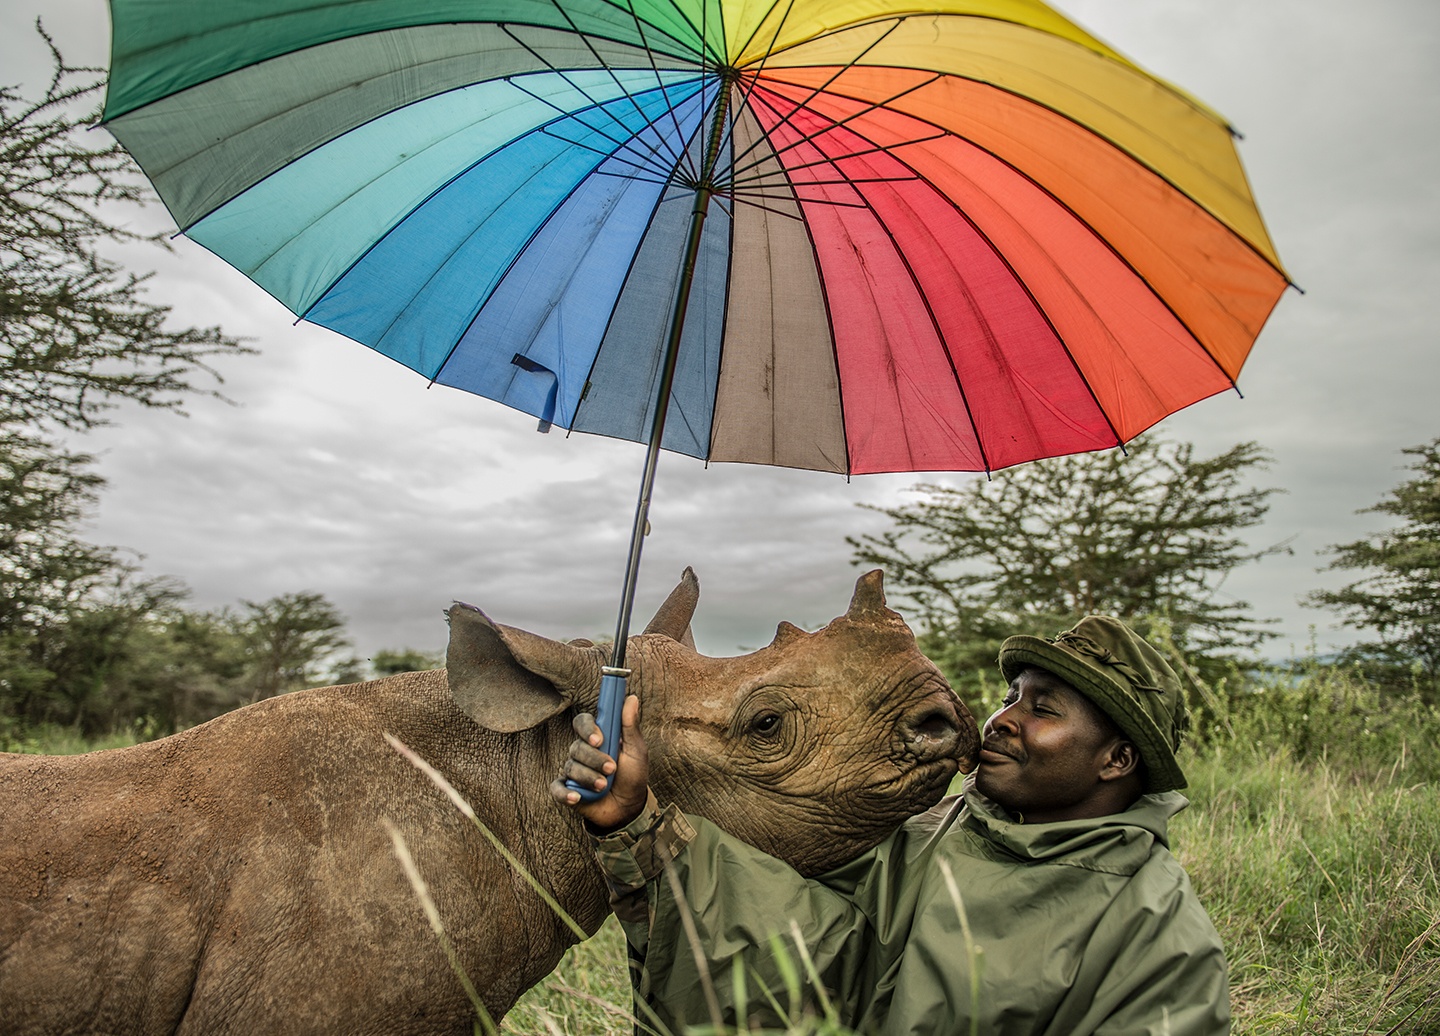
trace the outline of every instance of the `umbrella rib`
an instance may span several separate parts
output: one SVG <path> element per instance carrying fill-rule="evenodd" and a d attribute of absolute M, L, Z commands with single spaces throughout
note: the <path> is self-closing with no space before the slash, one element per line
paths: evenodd
<path fill-rule="evenodd" d="M 507 77 L 505 81 L 514 88 L 556 111 L 563 119 L 570 119 L 615 145 L 615 151 L 608 152 L 571 140 L 552 130 L 552 124 L 541 127 L 541 131 L 562 141 L 608 157 L 618 157 L 621 152 L 628 152 L 635 157 L 626 159 L 630 164 L 658 175 L 669 176 L 672 170 L 657 160 L 647 156 L 634 146 L 637 134 L 632 134 L 629 140 L 619 140 L 602 128 L 580 118 L 578 112 L 569 112 L 523 85 Z M 614 115 L 607 112 L 611 120 L 629 131 Z M 594 107 L 604 108 L 602 104 L 586 95 Z M 653 126 L 653 121 L 647 120 L 646 128 Z"/>
<path fill-rule="evenodd" d="M 902 264 L 927 315 L 952 375 L 956 390 L 959 395 L 987 476 L 993 470 L 963 383 L 948 346 L 948 341 L 926 293 L 904 250 L 900 246 L 889 227 L 861 190 L 852 188 L 891 243 L 895 254 Z M 836 173 L 843 181 L 851 184 L 868 181 L 850 180 L 837 160 L 831 160 Z M 772 113 L 778 117 L 781 113 L 766 101 Z M 916 179 L 923 180 L 918 171 L 911 169 Z M 898 163 L 909 166 L 896 157 Z M 813 112 L 820 117 L 824 117 L 821 113 Z"/>
<path fill-rule="evenodd" d="M 747 196 L 730 196 L 735 205 L 744 205 L 804 224 L 804 218 L 793 213 L 784 211 L 761 203 L 761 201 Z M 781 196 L 766 196 L 761 200 L 766 200 L 770 197 L 781 198 Z"/>
<path fill-rule="evenodd" d="M 824 127 L 814 133 L 804 135 L 799 139 L 786 146 L 773 149 L 776 157 L 803 144 L 812 143 L 821 136 L 842 128 L 846 128 L 848 123 L 872 112 L 885 108 L 906 95 L 930 85 L 945 77 L 938 73 L 925 80 L 880 101 L 863 102 L 866 106 L 837 121 L 811 109 L 807 106 L 821 91 L 812 91 L 803 101 L 791 102 L 796 106 L 783 118 L 786 122 L 799 110 L 811 111 L 825 121 Z M 732 169 L 732 175 L 738 172 L 747 172 L 762 164 L 757 160 L 738 170 Z M 860 136 L 878 150 L 885 150 L 883 146 Z"/>
<path fill-rule="evenodd" d="M 1039 316 L 1043 319 L 1089 395 L 1097 410 L 1105 420 L 1117 445 L 1123 449 L 1124 442 L 1089 380 L 1045 309 L 1034 295 L 1030 287 L 1018 273 L 1006 255 L 962 207 L 942 191 L 930 184 L 932 188 L 964 220 L 991 251 L 999 262 L 1004 265 L 1019 288 L 1024 292 Z M 895 160 L 908 168 L 913 168 L 898 155 L 891 155 Z M 986 459 L 987 477 L 991 469 Z M 982 459 L 984 456 L 984 447 L 981 443 Z M 864 140 L 864 135 L 852 130 Z M 1085 224 L 1093 235 L 1094 230 Z M 977 428 L 977 444 L 980 441 Z M 921 179 L 929 182 L 922 174 Z"/>
<path fill-rule="evenodd" d="M 794 6 L 795 0 L 788 0 L 787 7 L 778 24 L 770 42 L 766 47 L 759 68 L 763 69 L 764 63 L 774 51 L 774 46 Z M 742 54 L 750 47 L 764 22 L 774 10 L 780 0 L 774 0 L 764 15 L 756 20 L 754 28 L 737 52 Z"/>
<path fill-rule="evenodd" d="M 582 125 L 615 144 L 616 149 L 634 149 L 639 134 L 629 127 L 602 102 L 576 83 L 565 70 L 556 67 L 513 33 L 507 25 L 500 25 L 501 29 L 519 45 L 561 78 L 626 134 L 626 140 L 619 139 L 599 126 L 592 125 L 524 86 L 511 76 L 503 77 L 506 83 L 555 110 L 574 119 Z M 602 66 L 620 90 L 622 96 L 636 109 L 648 128 L 654 124 L 638 107 L 632 95 L 618 80 L 613 71 L 601 61 Z M 655 167 L 662 170 L 666 168 L 663 159 L 652 145 L 644 142 L 644 147 L 652 153 Z"/>
<path fill-rule="evenodd" d="M 522 247 L 518 248 L 507 264 L 504 273 L 495 278 L 490 294 L 483 299 L 466 325 L 465 330 L 458 335 L 447 351 L 445 356 L 429 379 L 429 387 L 433 387 L 449 363 L 461 343 L 498 287 L 503 283 L 520 260 L 558 212 L 562 210 L 587 177 L 582 177 L 533 230 Z M 438 274 L 445 264 L 437 263 L 431 279 Z M 466 240 L 481 232 L 482 227 L 476 227 Z M 384 337 L 394 325 L 393 320 L 379 338 Z"/>
<path fill-rule="evenodd" d="M 785 12 L 781 17 L 758 65 L 751 74 L 746 75 L 747 83 L 742 89 L 737 108 L 747 106 L 749 101 L 777 41 L 793 9 L 795 0 L 788 0 Z M 735 119 L 726 127 L 722 144 L 727 148 L 732 139 Z M 752 43 L 764 20 L 762 17 L 756 24 L 740 53 Z M 773 2 L 765 17 L 776 8 Z M 731 160 L 732 170 L 735 158 Z"/>
<path fill-rule="evenodd" d="M 652 122 L 639 107 L 632 94 L 620 81 L 614 69 L 601 57 L 585 34 L 580 31 L 568 13 L 558 0 L 552 0 L 552 4 L 566 21 L 572 31 L 584 44 L 591 54 L 610 77 L 625 98 L 630 101 L 632 107 L 648 127 L 653 126 Z M 677 156 L 666 146 L 666 154 L 664 160 L 669 162 L 673 166 L 677 160 Z M 654 148 L 647 144 L 654 155 L 660 160 L 658 151 Z M 656 134 L 663 143 L 666 139 L 663 134 Z M 657 70 L 656 76 L 658 82 L 660 78 Z M 552 66 L 552 70 L 559 71 Z"/>
<path fill-rule="evenodd" d="M 683 139 L 684 133 L 675 114 L 674 105 L 671 100 L 668 88 L 662 77 L 643 24 L 634 7 L 634 0 L 627 0 L 627 6 L 646 54 L 649 59 L 661 93 L 665 100 L 665 109 L 676 131 L 676 140 Z M 691 179 L 696 179 L 696 173 L 687 150 L 681 150 L 680 159 Z M 705 47 L 702 39 L 700 50 L 701 75 L 704 74 Z"/>
<path fill-rule="evenodd" d="M 730 195 L 737 203 L 755 199 L 762 201 L 769 200 L 784 200 L 788 197 L 804 201 L 808 204 L 819 205 L 835 208 L 867 208 L 863 203 L 855 202 L 847 202 L 829 199 L 803 198 L 799 195 L 797 186 L 797 193 L 790 195 L 757 193 L 744 195 Z M 886 180 L 880 182 L 893 182 Z"/>
<path fill-rule="evenodd" d="M 702 42 L 707 50 L 709 49 L 708 22 L 708 15 L 710 8 L 710 4 L 702 0 L 701 9 L 701 20 L 699 29 Z M 716 55 L 716 63 L 717 71 L 723 64 L 723 55 Z"/>
<path fill-rule="evenodd" d="M 670 182 L 670 177 L 662 170 L 658 171 L 642 162 L 620 156 L 620 150 L 626 150 L 622 144 L 618 151 L 606 151 L 558 132 L 549 126 L 543 126 L 537 132 L 580 150 L 588 151 L 604 158 L 627 164 L 654 176 L 662 178 L 662 182 Z M 628 175 L 611 173 L 607 175 Z M 642 178 L 635 175 L 636 180 Z"/>
<path fill-rule="evenodd" d="M 821 286 L 820 299 L 825 314 L 837 387 L 837 403 L 840 413 L 840 426 L 842 434 L 844 451 L 843 469 L 848 483 L 852 472 L 852 459 L 845 415 L 845 394 L 840 372 L 840 364 L 834 318 L 828 292 L 825 288 L 826 278 L 810 223 L 803 216 L 793 217 L 798 220 L 810 244 L 814 273 Z M 792 182 L 790 200 L 798 206 L 815 202 L 801 202 Z M 758 119 L 756 125 L 763 137 L 765 133 L 763 126 L 758 126 Z"/>
<path fill-rule="evenodd" d="M 592 175 L 611 177 L 639 183 L 646 183 L 667 186 L 675 182 L 673 178 L 662 178 L 655 176 L 644 176 L 633 173 L 614 172 L 602 169 L 596 169 Z"/>
<path fill-rule="evenodd" d="M 839 180 L 826 180 L 818 179 L 806 181 L 795 189 L 817 186 L 824 186 L 845 185 L 857 183 L 892 182 L 908 182 L 922 179 L 917 173 L 907 176 L 850 177 Z M 776 185 L 772 183 L 758 182 L 751 182 L 746 190 L 761 192 Z M 808 163 L 812 168 L 817 163 Z M 847 154 L 846 158 L 855 157 Z"/>
<path fill-rule="evenodd" d="M 710 395 L 710 426 L 705 451 L 704 462 L 708 470 L 714 451 L 717 424 L 716 411 L 719 401 L 720 382 L 726 359 L 726 344 L 732 291 L 734 286 L 733 267 L 735 252 L 735 234 L 734 205 L 727 207 L 723 198 L 718 198 L 712 193 L 711 197 L 727 218 L 728 239 L 726 243 L 724 296 L 720 313 L 720 331 L 718 341 L 718 354 L 715 367 L 715 389 Z M 726 126 L 733 125 L 733 117 Z"/>
<path fill-rule="evenodd" d="M 1036 311 L 1045 322 L 1066 357 L 1070 362 L 1076 374 L 1090 396 L 1097 410 L 1104 418 L 1116 444 L 1123 449 L 1124 443 L 1110 416 L 1103 405 L 1085 373 L 1080 367 L 1069 347 L 1044 308 L 1035 297 L 1028 284 L 1020 277 L 1008 258 L 989 236 L 974 221 L 968 213 L 944 192 L 940 190 L 931 184 L 932 189 L 952 207 L 955 211 L 972 229 L 1010 273 L 1015 282 L 1030 300 Z M 891 156 L 895 161 L 917 173 L 905 160 L 898 155 L 892 154 Z M 1080 221 L 1092 235 L 1104 240 L 1089 224 L 1082 220 Z M 852 128 L 850 132 L 870 143 L 874 143 L 870 139 Z M 819 118 L 825 118 L 822 112 L 814 112 Z M 1142 280 L 1153 294 L 1155 289 Z M 920 173 L 920 178 L 929 184 L 929 180 Z M 1020 175 L 1024 176 L 1023 171 L 1016 170 Z M 1026 179 L 1033 183 L 1035 183 L 1027 175 Z M 1036 184 L 1043 191 L 1043 186 Z M 987 475 L 989 470 L 987 460 Z M 1004 161 L 997 156 L 997 160 Z M 983 456 L 983 444 L 981 448 Z"/>
<path fill-rule="evenodd" d="M 1287 286 L 1296 287 L 1295 283 L 1278 262 L 1195 199 L 1193 195 L 1149 163 L 1105 137 L 1100 138 L 1149 171 L 1168 186 L 1186 198 L 1241 240 L 1249 250 L 1283 277 Z M 1221 125 L 1226 132 L 1235 137 L 1241 136 L 1228 122 L 1181 89 L 1137 67 L 1121 63 L 1121 67 L 1142 78 L 1152 85 L 1175 97 L 1207 119 Z M 956 74 L 961 78 L 1011 95 L 1045 110 L 1092 133 L 1090 129 L 1065 112 L 991 81 Z M 843 25 L 798 42 L 794 46 L 805 45 L 827 37 L 849 32 L 886 19 L 874 19 L 870 22 L 860 21 Z M 1016 24 L 1012 20 L 992 15 L 968 14 L 959 17 L 974 18 Z M 1077 43 L 1081 47 L 1113 64 L 1114 57 Z M 915 13 L 897 16 L 899 21 L 932 16 Z M 914 71 L 930 71 L 918 68 Z"/>
<path fill-rule="evenodd" d="M 721 56 L 713 54 L 710 49 L 709 41 L 705 36 L 702 28 L 696 26 L 691 22 L 689 13 L 682 9 L 676 0 L 669 0 L 669 6 L 696 35 L 699 41 L 699 49 L 702 55 L 702 67 L 704 67 L 704 56 L 708 55 L 714 59 L 714 67 L 718 69 L 723 63 Z"/>
<path fill-rule="evenodd" d="M 485 155 L 458 171 L 443 184 L 436 187 L 423 199 L 409 209 L 405 215 L 396 220 L 389 230 L 379 236 L 339 274 L 335 276 L 322 292 L 318 293 L 315 299 L 306 309 L 304 313 L 298 314 L 297 322 L 306 318 L 308 314 L 322 300 L 354 269 L 400 226 L 428 202 L 474 169 L 489 156 Z M 517 250 L 506 270 L 507 274 L 519 257 L 540 233 L 557 211 L 567 202 L 584 178 L 581 178 L 566 196 L 551 211 L 544 221 L 532 231 L 524 246 Z M 440 373 L 448 363 L 459 343 L 458 338 L 429 379 L 431 385 L 435 384 Z M 393 328 L 394 320 L 379 337 L 381 338 Z M 504 279 L 503 275 L 495 282 L 497 286 Z M 440 268 L 437 264 L 435 273 L 438 274 Z M 567 113 L 562 113 L 562 117 L 569 117 Z M 480 308 L 477 308 L 477 317 Z"/>
<path fill-rule="evenodd" d="M 853 67 L 903 23 L 904 18 L 893 19 L 889 28 L 838 69 L 826 82 L 812 89 L 807 101 L 826 91 L 831 84 L 847 71 Z M 736 170 L 735 165 L 759 146 L 761 140 L 755 140 L 743 151 L 732 159 L 732 176 Z M 774 128 L 778 129 L 788 122 L 788 116 L 783 116 L 780 124 Z M 762 131 L 762 139 L 768 140 L 769 131 Z M 758 89 L 759 72 L 755 76 L 755 89 Z M 767 51 L 767 61 L 770 55 Z M 747 104 L 750 99 L 747 94 Z"/>
<path fill-rule="evenodd" d="M 860 151 L 851 153 L 846 157 L 857 157 L 878 153 L 889 153 L 892 149 L 947 138 L 950 134 L 938 132 L 927 136 L 909 139 L 886 145 L 879 145 Z M 735 184 L 760 185 L 766 178 L 777 174 L 768 172 L 759 172 L 752 176 L 733 177 L 731 182 Z M 828 160 L 821 160 L 814 162 L 786 164 L 784 168 L 792 171 L 827 164 Z M 758 169 L 762 162 L 751 163 L 746 169 Z"/>
<path fill-rule="evenodd" d="M 605 328 L 600 335 L 600 348 L 595 350 L 595 356 L 590 362 L 590 368 L 585 376 L 586 391 L 580 393 L 580 397 L 575 406 L 575 413 L 570 418 L 570 428 L 580 423 L 580 412 L 589 396 L 590 381 L 595 377 L 595 368 L 600 361 L 600 355 L 605 347 L 605 341 L 611 332 L 611 324 L 615 323 L 615 316 L 635 269 L 641 249 L 655 222 L 655 217 L 664 203 L 674 199 L 667 197 L 671 190 L 662 190 L 649 213 L 649 218 L 645 224 L 645 231 L 639 238 L 641 245 L 637 246 L 629 261 L 629 266 L 625 273 L 625 280 L 621 282 L 621 290 L 617 291 L 611 305 L 611 316 L 605 318 Z M 705 127 L 702 119 L 691 137 L 691 142 Z M 690 150 L 690 143 L 686 143 L 685 150 Z"/>

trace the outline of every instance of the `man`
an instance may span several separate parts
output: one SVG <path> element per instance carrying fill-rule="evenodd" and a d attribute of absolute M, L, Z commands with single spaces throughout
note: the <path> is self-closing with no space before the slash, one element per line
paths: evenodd
<path fill-rule="evenodd" d="M 1183 692 L 1175 673 L 1153 648 L 1117 619 L 1091 616 L 1051 641 L 1022 635 L 1005 640 L 998 661 L 1010 688 L 1002 706 L 986 723 L 979 762 L 958 796 L 909 821 L 875 849 L 813 881 L 698 818 L 659 808 L 647 794 L 645 750 L 637 729 L 638 702 L 628 700 L 619 767 L 602 751 L 590 717 L 581 717 L 564 776 L 602 789 L 615 774 L 611 795 L 583 807 L 560 779 L 551 785 L 556 800 L 576 808 L 591 828 L 637 968 L 636 993 L 671 1030 L 712 1021 L 778 1023 L 761 986 L 785 1004 L 786 972 L 806 974 L 800 943 L 818 981 L 803 984 L 803 1009 L 834 1011 L 840 1021 L 862 1033 L 949 1034 L 1224 1034 L 1230 1027 L 1226 966 L 1219 938 L 1166 843 L 1167 820 L 1187 804 L 1176 753 L 1186 718 Z"/>

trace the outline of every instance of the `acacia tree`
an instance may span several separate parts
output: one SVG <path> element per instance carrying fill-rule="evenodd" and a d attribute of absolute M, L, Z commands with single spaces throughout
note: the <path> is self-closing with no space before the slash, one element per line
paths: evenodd
<path fill-rule="evenodd" d="M 36 703 L 55 676 L 46 658 L 51 652 L 45 635 L 63 627 L 71 609 L 122 563 L 112 550 L 82 542 L 75 529 L 87 513 L 101 479 L 88 469 L 88 456 L 58 453 L 37 441 L 0 431 L 0 714 L 21 715 L 33 712 Z"/>
<path fill-rule="evenodd" d="M 1399 520 L 1398 526 L 1363 539 L 1326 548 L 1333 556 L 1329 570 L 1356 570 L 1370 573 L 1336 591 L 1314 591 L 1302 600 L 1311 606 L 1338 610 L 1343 625 L 1375 634 L 1375 638 L 1347 649 L 1346 656 L 1369 670 L 1372 677 L 1392 686 L 1416 683 L 1431 702 L 1440 697 L 1440 438 L 1430 442 L 1401 451 L 1415 460 L 1407 467 L 1415 476 L 1401 483 L 1377 503 L 1356 513 L 1383 513 Z"/>
<path fill-rule="evenodd" d="M 1225 577 L 1240 566 L 1289 549 L 1286 544 L 1250 548 L 1239 533 L 1261 523 L 1275 489 L 1247 486 L 1252 471 L 1265 467 L 1270 458 L 1255 442 L 1243 443 L 1214 457 L 1196 457 L 1193 446 L 1143 436 L 1131 443 L 1126 454 L 1118 450 L 1036 461 L 958 486 L 918 484 L 919 503 L 879 510 L 896 524 L 881 535 L 848 539 L 857 564 L 884 566 L 889 583 L 918 611 L 928 651 L 961 683 L 978 670 L 991 671 L 1001 639 L 1017 631 L 1050 635 L 1091 613 L 1113 614 L 1160 635 L 1206 670 L 1243 658 L 1273 634 L 1249 616 L 1249 604 L 1223 594 Z"/>
<path fill-rule="evenodd" d="M 122 222 L 151 197 L 148 186 L 120 146 L 88 130 L 95 117 L 104 70 L 69 66 L 38 21 L 36 30 L 53 57 L 54 74 L 38 100 L 27 99 L 17 86 L 0 86 L 0 602 L 0 711 L 54 681 L 55 638 L 67 630 L 79 636 L 86 624 L 71 622 L 99 586 L 141 586 L 125 582 L 134 570 L 111 549 L 83 543 L 76 532 L 104 481 L 91 470 L 91 458 L 54 442 L 55 432 L 83 432 L 105 423 L 107 412 L 122 402 L 177 411 L 191 393 L 215 394 L 220 378 L 210 361 L 216 356 L 249 351 L 216 328 L 172 327 L 169 308 L 144 298 L 146 275 L 128 271 L 104 251 L 120 243 L 151 243 L 166 248 L 163 236 L 137 233 Z"/>
<path fill-rule="evenodd" d="M 262 603 L 243 602 L 247 613 L 241 625 L 250 663 L 252 694 L 256 700 L 306 686 L 337 661 L 334 654 L 350 642 L 344 632 L 344 619 L 333 605 L 319 593 L 302 592 L 283 594 Z"/>
<path fill-rule="evenodd" d="M 141 235 L 118 220 L 151 199 L 150 190 L 125 151 L 116 143 L 88 130 L 97 116 L 103 69 L 68 66 L 47 33 L 36 27 L 54 57 L 54 73 L 42 97 L 30 102 L 14 87 L 0 87 L 0 373 L 0 428 L 48 426 L 74 430 L 93 427 L 122 398 L 147 407 L 178 409 L 188 394 L 214 394 L 219 375 L 208 362 L 213 356 L 243 351 L 237 340 L 224 335 L 219 328 L 171 327 L 169 307 L 146 300 L 143 290 L 150 275 L 128 271 L 101 250 L 116 243 L 141 241 L 167 248 L 163 234 Z"/>
<path fill-rule="evenodd" d="M 381 677 L 403 673 L 430 670 L 444 666 L 444 656 L 411 648 L 403 649 L 383 649 L 375 652 L 370 661 L 372 669 L 377 677 Z"/>

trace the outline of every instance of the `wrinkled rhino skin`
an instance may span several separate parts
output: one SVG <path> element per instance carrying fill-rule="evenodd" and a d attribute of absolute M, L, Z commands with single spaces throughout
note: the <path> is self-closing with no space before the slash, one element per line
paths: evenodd
<path fill-rule="evenodd" d="M 370 1034 L 471 1033 L 473 1013 L 397 862 L 383 821 L 388 818 L 405 837 L 463 965 L 495 1019 L 552 969 L 575 938 L 433 785 L 383 741 L 388 731 L 441 771 L 588 933 L 607 913 L 606 892 L 577 819 L 551 803 L 546 788 L 568 750 L 573 712 L 593 708 L 605 652 L 587 642 L 561 643 L 491 622 L 475 608 L 452 608 L 448 669 L 292 693 L 252 705 L 160 741 L 76 757 L 0 756 L 0 1030 L 5 1033 Z M 864 851 L 906 816 L 929 807 L 976 751 L 975 724 L 884 599 L 879 572 L 861 577 L 848 613 L 812 635 L 783 623 L 770 647 L 732 660 L 697 655 L 687 629 L 699 587 L 689 569 L 648 630 L 630 641 L 631 687 L 641 695 L 657 793 L 814 874 Z M 798 792 L 825 806 L 789 813 Z M 825 754 L 840 732 L 848 755 Z M 780 714 L 757 727 L 759 712 Z"/>

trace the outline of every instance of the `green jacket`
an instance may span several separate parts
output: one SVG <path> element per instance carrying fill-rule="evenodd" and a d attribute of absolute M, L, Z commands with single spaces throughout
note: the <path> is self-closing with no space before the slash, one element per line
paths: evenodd
<path fill-rule="evenodd" d="M 1123 814 L 1092 820 L 1036 825 L 1019 824 L 966 781 L 963 793 L 910 820 L 888 839 L 850 864 L 810 881 L 702 819 L 649 809 L 629 827 L 599 841 L 598 853 L 615 893 L 615 907 L 636 960 L 636 993 L 673 1032 L 712 1020 L 672 883 L 663 876 L 663 861 L 670 856 L 727 1025 L 744 1018 L 773 1026 L 784 1024 L 763 998 L 762 986 L 786 1004 L 786 973 L 803 967 L 792 934 L 802 939 L 825 992 L 806 982 L 800 992 L 803 1009 L 819 1012 L 826 996 L 842 1023 L 866 1034 L 947 1034 L 1148 1034 L 1178 1036 L 1225 1034 L 1230 1028 L 1227 970 L 1218 936 L 1166 842 L 1167 820 L 1188 803 L 1176 792 L 1147 795 Z M 787 960 L 778 960 L 772 935 L 779 933 Z M 745 977 L 735 982 L 738 961 Z"/>

